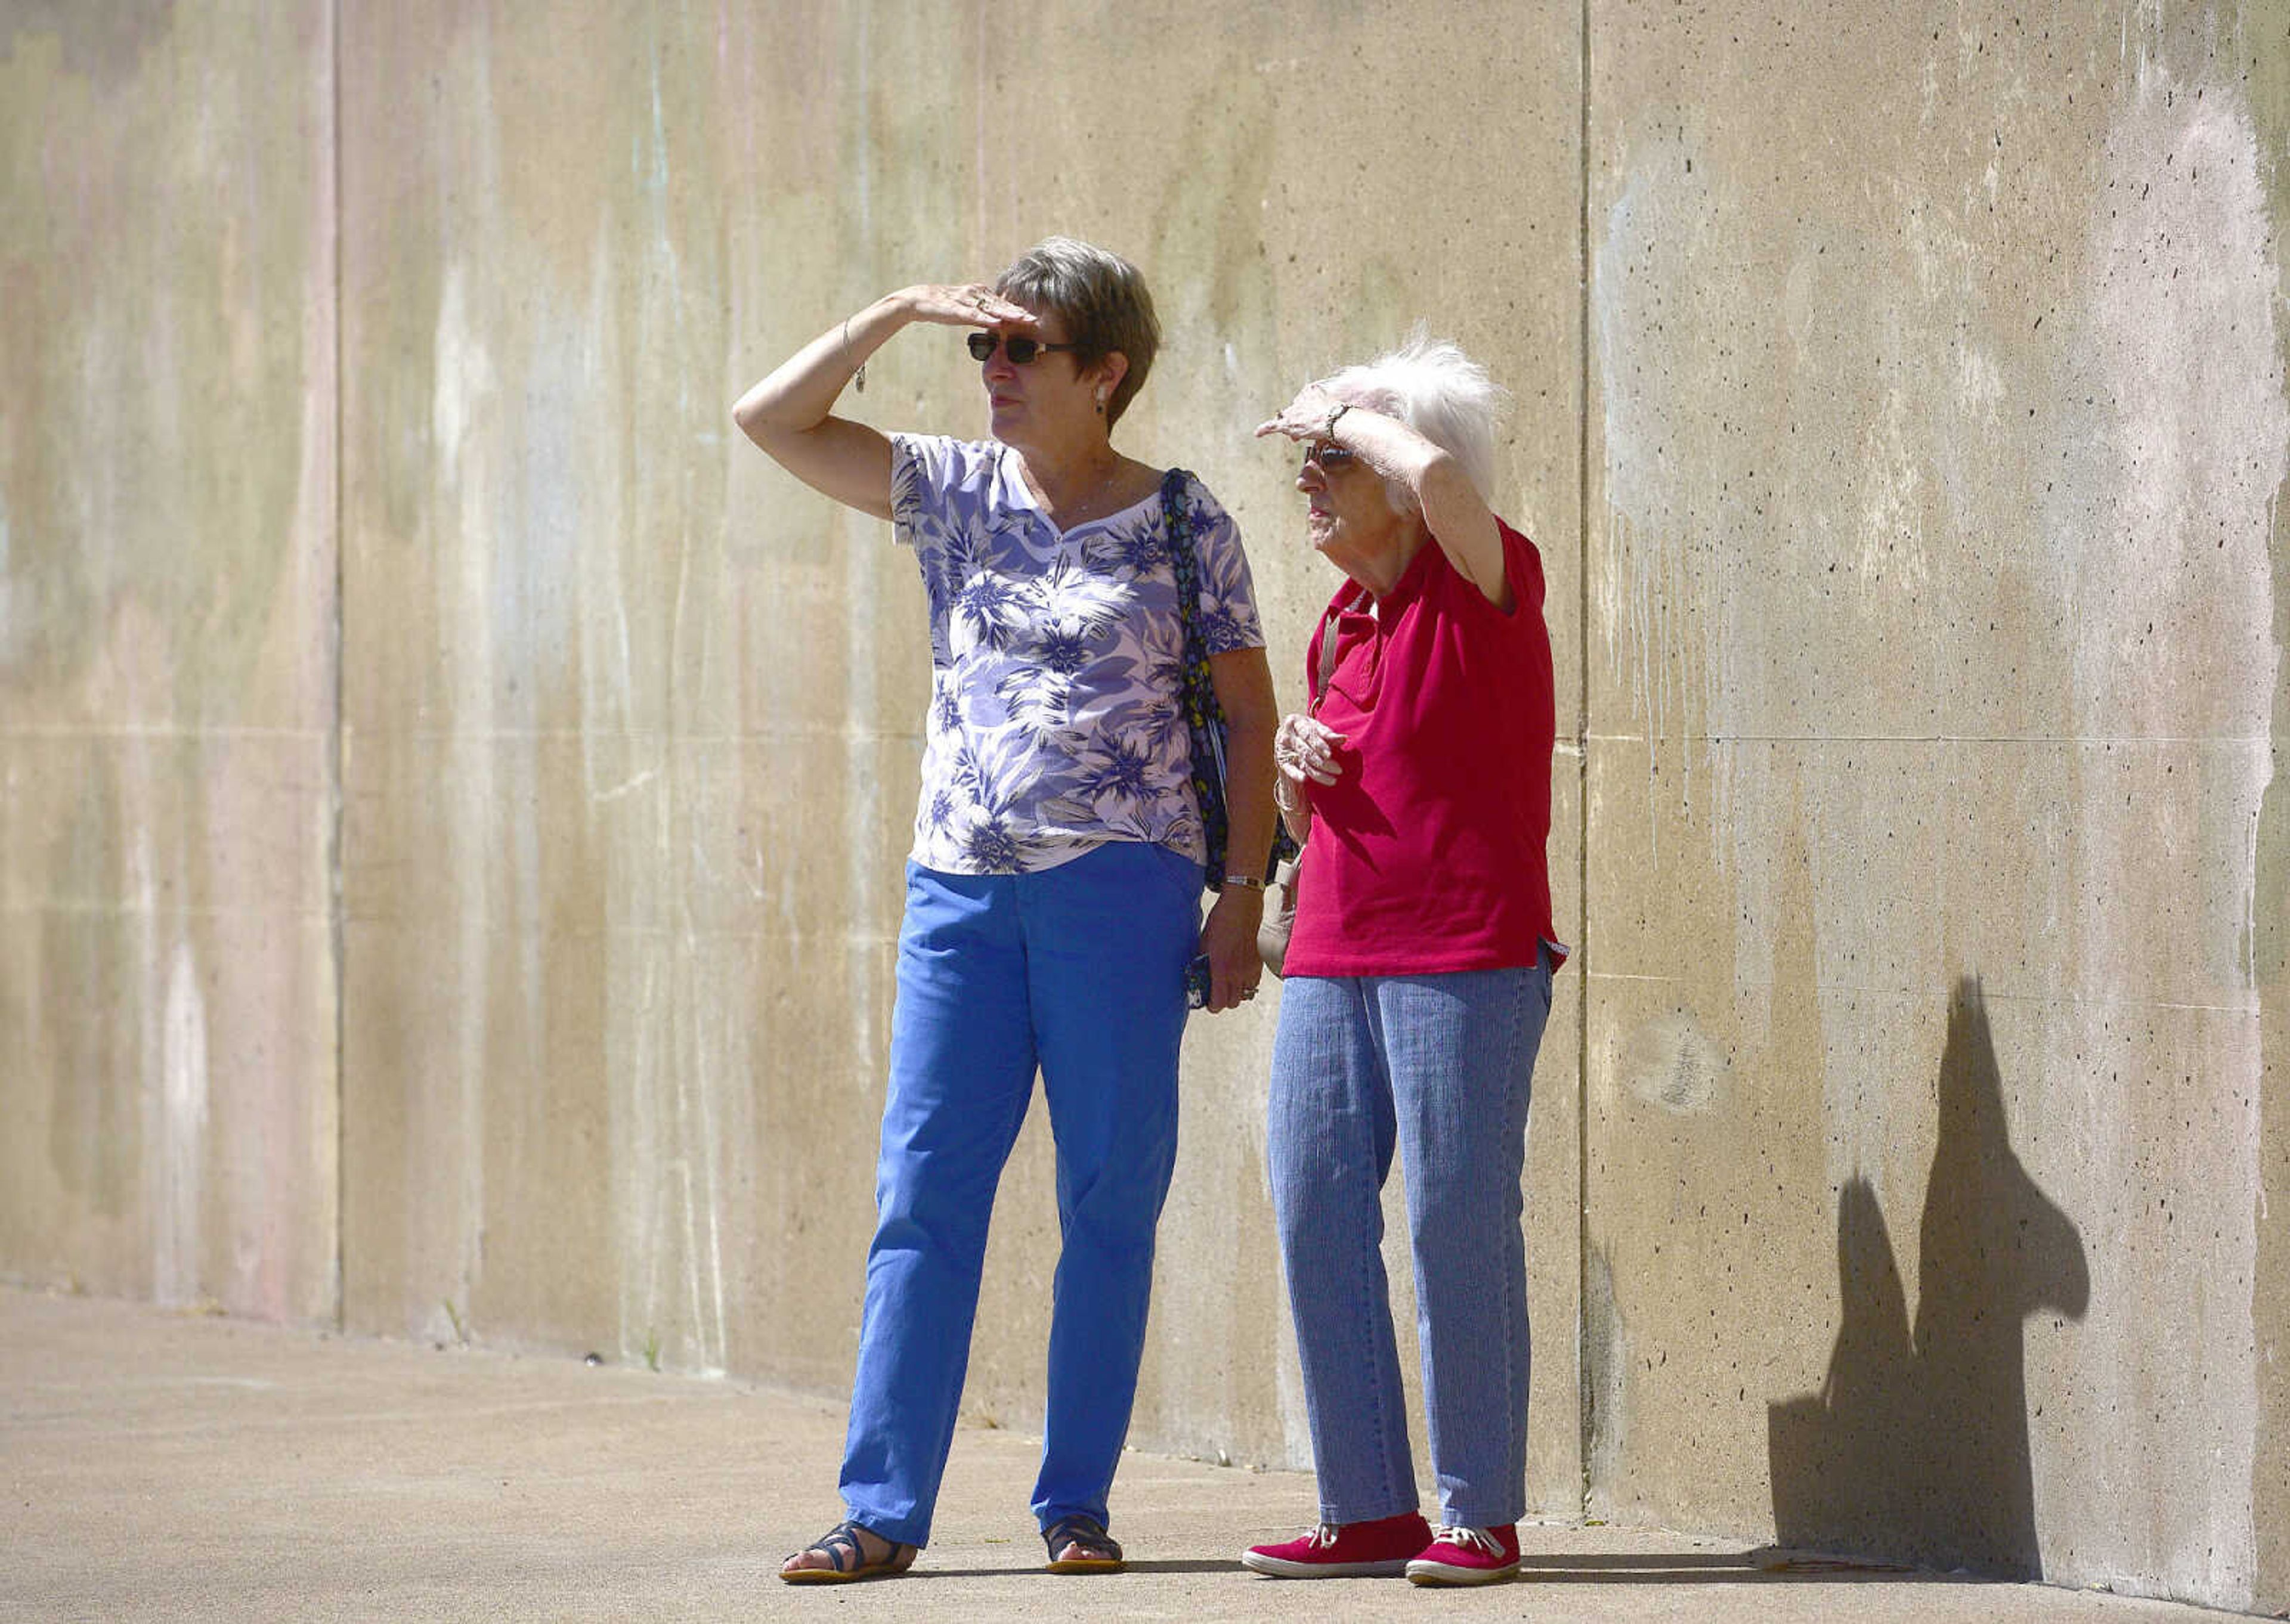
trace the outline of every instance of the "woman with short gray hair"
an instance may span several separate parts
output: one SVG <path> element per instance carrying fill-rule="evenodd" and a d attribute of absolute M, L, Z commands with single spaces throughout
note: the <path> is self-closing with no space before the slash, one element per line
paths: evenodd
<path fill-rule="evenodd" d="M 1300 442 L 1310 544 L 1347 577 L 1329 604 L 1306 662 L 1310 709 L 1283 719 L 1275 742 L 1281 812 L 1303 847 L 1272 1068 L 1267 1157 L 1304 1380 L 1319 1488 L 1320 1525 L 1301 1539 L 1250 1548 L 1243 1564 L 1277 1578 L 1405 1575 L 1421 1584 L 1486 1584 L 1517 1571 L 1529 1363 L 1521 1189 L 1531 1075 L 1564 949 L 1554 940 L 1546 856 L 1556 713 L 1539 553 L 1489 507 L 1498 390 L 1477 363 L 1420 330 L 1398 349 L 1310 385 L 1257 432 Z M 1395 1151 L 1404 1159 L 1432 1457 L 1442 1503 L 1436 1530 L 1421 1516 L 1381 1247 L 1380 1197 Z"/>
<path fill-rule="evenodd" d="M 1178 1052 L 1192 980 L 1198 1004 L 1214 1013 L 1255 996 L 1264 867 L 1273 832 L 1271 739 L 1277 710 L 1247 563 L 1236 525 L 1197 478 L 1117 453 L 1109 436 L 1151 368 L 1160 333 L 1142 277 L 1117 255 L 1061 236 L 1024 253 L 991 285 L 917 285 L 888 295 L 827 330 L 740 400 L 735 420 L 781 466 L 828 496 L 892 523 L 920 567 L 928 601 L 933 669 L 877 1173 L 877 1199 L 841 1487 L 846 1519 L 781 1567 L 789 1583 L 832 1583 L 902 1573 L 925 1542 L 961 1397 L 994 1191 L 1040 1072 L 1055 1145 L 1062 1248 L 1053 1285 L 1043 1460 L 1032 1503 L 1053 1572 L 1117 1571 L 1124 1554 L 1107 1531 L 1107 1500 L 1130 1421 L 1145 1330 L 1157 1224 L 1174 1164 Z M 990 439 L 885 433 L 832 411 L 877 348 L 914 323 L 967 328 L 989 412 Z M 1188 660 L 1202 665 L 1228 720 L 1228 841 L 1221 894 L 1204 924 L 1198 908 L 1211 841 L 1195 791 L 1181 686 Z"/>

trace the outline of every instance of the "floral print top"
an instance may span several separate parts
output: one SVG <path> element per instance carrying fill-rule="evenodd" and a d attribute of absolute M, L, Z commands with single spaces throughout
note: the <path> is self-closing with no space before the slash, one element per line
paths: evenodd
<path fill-rule="evenodd" d="M 1201 823 L 1189 780 L 1190 750 L 1180 702 L 1183 631 L 1160 491 L 1118 512 L 1061 532 L 1037 503 L 1009 447 L 942 436 L 893 436 L 893 508 L 897 540 L 914 549 L 928 597 L 933 668 L 912 860 L 921 867 L 949 874 L 1004 875 L 1045 870 L 1117 839 L 1162 844 L 1199 862 L 1205 859 Z M 1182 492 L 1197 543 L 1199 634 L 1211 654 L 1264 644 L 1238 528 L 1197 479 L 1186 476 Z"/>

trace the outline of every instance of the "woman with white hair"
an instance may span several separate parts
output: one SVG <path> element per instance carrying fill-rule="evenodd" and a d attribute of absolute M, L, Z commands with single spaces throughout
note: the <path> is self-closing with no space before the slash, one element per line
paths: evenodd
<path fill-rule="evenodd" d="M 1530 1363 L 1520 1188 L 1532 1072 L 1564 948 L 1554 940 L 1545 850 L 1555 732 L 1553 673 L 1538 551 L 1489 507 L 1498 388 L 1453 343 L 1428 341 L 1421 329 L 1397 351 L 1309 385 L 1258 432 L 1301 442 L 1310 544 L 1345 575 L 1309 646 L 1309 712 L 1285 717 L 1276 736 L 1277 799 L 1303 851 L 1271 1075 L 1268 1158 L 1314 1443 L 1321 1522 L 1301 1539 L 1250 1548 L 1242 1561 L 1261 1574 L 1296 1578 L 1402 1574 L 1421 1584 L 1481 1584 L 1517 1572 Z M 1397 1148 L 1405 1164 L 1430 1447 L 1441 1501 L 1436 1530 L 1421 1515 L 1381 1247 L 1382 1188 Z"/>
<path fill-rule="evenodd" d="M 1054 236 L 1023 254 L 991 284 L 909 286 L 831 326 L 743 396 L 733 412 L 741 428 L 799 480 L 893 526 L 920 569 L 928 603 L 932 673 L 876 1180 L 877 1201 L 841 1486 L 846 1518 L 781 1568 L 789 1583 L 835 1583 L 902 1573 L 927 1540 L 961 1398 L 994 1192 L 1039 1075 L 1055 1144 L 1061 1252 L 1053 1282 L 1042 1465 L 1031 1504 L 1053 1572 L 1113 1572 L 1124 1564 L 1106 1505 L 1131 1417 L 1146 1328 L 1156 1226 L 1172 1178 L 1178 1124 L 1177 1067 L 1189 988 L 1212 1013 L 1255 996 L 1264 867 L 1275 825 L 1270 745 L 1277 708 L 1238 529 L 1197 479 L 1118 453 L 1110 435 L 1149 372 L 1160 335 L 1144 280 L 1127 261 L 1093 245 Z M 965 328 L 989 417 L 989 439 L 885 433 L 833 411 L 873 351 L 914 323 Z M 1199 910 L 1210 839 L 1193 785 L 1181 673 L 1202 667 L 1229 723 L 1226 873 L 1205 924 Z"/>

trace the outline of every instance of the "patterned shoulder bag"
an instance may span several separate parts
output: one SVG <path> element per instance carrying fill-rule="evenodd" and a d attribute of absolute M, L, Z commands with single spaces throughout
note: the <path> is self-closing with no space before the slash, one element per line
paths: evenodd
<path fill-rule="evenodd" d="M 1163 516 L 1170 546 L 1183 630 L 1181 701 L 1190 744 L 1191 779 L 1201 816 L 1207 854 L 1205 883 L 1209 890 L 1223 889 L 1228 836 L 1226 746 L 1229 725 L 1217 700 L 1198 624 L 1199 575 L 1194 521 L 1181 496 L 1190 475 L 1173 467 L 1165 474 L 1162 488 Z M 1265 871 L 1269 882 L 1283 860 L 1293 856 L 1299 848 L 1276 818 L 1273 846 Z"/>

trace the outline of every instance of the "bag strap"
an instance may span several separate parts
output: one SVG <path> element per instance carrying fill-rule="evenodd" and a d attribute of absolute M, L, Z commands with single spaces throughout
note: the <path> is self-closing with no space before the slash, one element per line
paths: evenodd
<path fill-rule="evenodd" d="M 1317 681 L 1308 704 L 1308 715 L 1315 715 L 1330 689 L 1337 657 L 1338 627 L 1341 617 L 1341 606 L 1333 604 L 1324 613 L 1320 625 Z"/>
<path fill-rule="evenodd" d="M 1211 771 L 1219 794 L 1227 778 L 1223 750 L 1223 715 L 1206 667 L 1206 652 L 1202 646 L 1198 623 L 1198 569 L 1194 532 L 1180 496 L 1191 476 L 1173 466 L 1165 472 L 1161 490 L 1163 515 L 1170 548 L 1182 631 L 1181 694 L 1189 724 L 1197 741 L 1206 744 L 1211 761 L 1195 761 L 1196 778 Z M 1221 878 L 1211 880 L 1212 889 L 1221 884 Z"/>
<path fill-rule="evenodd" d="M 1222 740 L 1223 713 L 1209 676 L 1198 624 L 1198 567 L 1194 530 L 1180 497 L 1190 476 L 1181 468 L 1171 468 L 1165 475 L 1161 493 L 1165 523 L 1169 538 L 1182 629 L 1184 674 L 1181 681 L 1190 720 L 1205 736 L 1213 757 L 1217 785 L 1222 786 L 1226 777 Z"/>
<path fill-rule="evenodd" d="M 1161 492 L 1164 523 L 1170 544 L 1185 640 L 1189 644 L 1197 639 L 1197 563 L 1192 533 L 1180 496 L 1189 476 L 1184 470 L 1173 467 L 1165 473 Z"/>
<path fill-rule="evenodd" d="M 1167 529 L 1170 571 L 1177 579 L 1177 617 L 1184 625 L 1184 687 L 1213 736 L 1225 715 L 1216 702 L 1216 692 L 1209 682 L 1209 651 L 1200 645 L 1200 556 L 1193 547 L 1193 527 L 1179 494 L 1191 476 L 1179 467 L 1161 475 L 1161 524 Z M 1223 781 L 1224 763 L 1217 762 L 1218 781 Z"/>
<path fill-rule="evenodd" d="M 1319 649 L 1317 662 L 1317 684 L 1308 698 L 1307 715 L 1316 716 L 1331 687 L 1337 658 L 1338 628 L 1341 614 L 1341 597 L 1323 613 L 1319 629 Z M 1294 854 L 1282 857 L 1276 866 L 1276 876 L 1284 888 L 1284 906 L 1293 914 L 1294 899 L 1293 887 L 1306 842 L 1296 843 Z M 1293 841 L 1283 817 L 1277 826 L 1276 845 Z"/>

